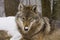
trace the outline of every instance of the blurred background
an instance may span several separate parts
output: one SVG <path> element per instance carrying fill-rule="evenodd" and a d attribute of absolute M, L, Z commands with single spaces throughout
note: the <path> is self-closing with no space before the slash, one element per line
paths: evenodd
<path fill-rule="evenodd" d="M 37 5 L 37 7 L 38 11 L 43 15 L 41 16 L 47 17 L 54 20 L 58 20 L 59 23 L 60 19 L 60 0 L 0 0 L 0 17 L 13 16 L 15 16 L 18 10 L 17 9 L 18 6 L 20 2 L 24 4 L 25 5 Z"/>

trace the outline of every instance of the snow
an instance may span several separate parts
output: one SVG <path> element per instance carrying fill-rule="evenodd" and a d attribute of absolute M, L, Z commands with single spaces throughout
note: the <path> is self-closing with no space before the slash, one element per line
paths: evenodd
<path fill-rule="evenodd" d="M 21 37 L 21 35 L 18 30 L 17 27 L 15 20 L 15 17 L 11 16 L 9 17 L 0 17 L 0 30 L 4 30 L 9 32 L 7 33 L 13 37 L 9 40 L 19 40 Z"/>

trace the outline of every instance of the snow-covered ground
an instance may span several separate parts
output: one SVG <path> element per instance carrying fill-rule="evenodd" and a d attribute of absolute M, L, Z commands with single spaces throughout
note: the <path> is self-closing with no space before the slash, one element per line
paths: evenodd
<path fill-rule="evenodd" d="M 0 17 L 0 30 L 4 30 L 9 32 L 7 33 L 13 37 L 9 40 L 19 40 L 21 37 L 21 35 L 18 30 L 17 27 L 15 20 L 15 17 L 11 16 L 12 17 Z"/>

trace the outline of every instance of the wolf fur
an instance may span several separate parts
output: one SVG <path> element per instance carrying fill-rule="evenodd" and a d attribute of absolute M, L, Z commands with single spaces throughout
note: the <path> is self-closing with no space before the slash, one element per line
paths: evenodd
<path fill-rule="evenodd" d="M 11 36 L 9 35 L 8 35 L 7 31 L 1 30 L 0 31 L 0 40 L 10 40 Z"/>
<path fill-rule="evenodd" d="M 33 6 L 26 6 L 22 4 L 19 4 L 18 11 L 16 16 L 16 21 L 19 31 L 22 34 L 22 37 L 21 40 L 60 40 L 60 30 L 56 28 L 55 28 L 55 26 L 52 27 L 51 24 L 49 23 L 50 21 L 47 17 L 43 17 L 39 15 L 38 11 L 37 11 L 37 8 L 36 8 L 37 7 L 36 5 L 33 5 Z M 28 30 L 25 30 L 25 29 L 28 29 Z M 53 27 L 54 27 L 54 28 Z M 52 30 L 53 29 L 53 30 Z"/>

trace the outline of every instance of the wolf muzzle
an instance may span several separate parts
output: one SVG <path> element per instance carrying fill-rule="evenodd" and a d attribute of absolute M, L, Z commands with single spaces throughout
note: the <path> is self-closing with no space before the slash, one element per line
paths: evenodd
<path fill-rule="evenodd" d="M 24 30 L 27 31 L 28 31 L 28 27 L 24 27 Z"/>

